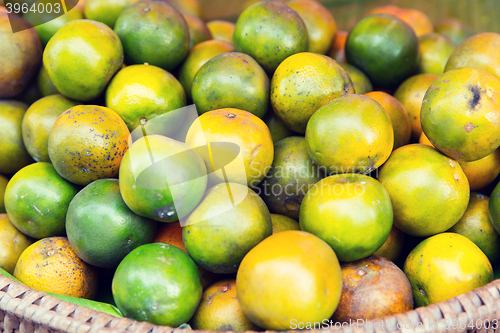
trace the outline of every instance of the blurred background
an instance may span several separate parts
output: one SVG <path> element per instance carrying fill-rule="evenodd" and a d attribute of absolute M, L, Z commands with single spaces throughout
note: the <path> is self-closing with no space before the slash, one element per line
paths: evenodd
<path fill-rule="evenodd" d="M 500 0 L 318 0 L 332 12 L 340 30 L 348 30 L 354 26 L 357 21 L 373 8 L 378 6 L 391 4 L 396 6 L 412 8 L 420 10 L 427 14 L 434 23 L 439 21 L 444 18 L 451 17 L 457 18 L 468 25 L 474 32 L 489 31 L 500 32 Z M 253 0 L 200 0 L 205 20 L 222 19 L 235 22 L 239 14 L 244 8 L 257 1 Z"/>

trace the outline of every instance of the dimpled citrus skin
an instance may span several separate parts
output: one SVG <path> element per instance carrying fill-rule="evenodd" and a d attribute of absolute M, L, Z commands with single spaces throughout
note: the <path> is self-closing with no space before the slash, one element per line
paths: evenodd
<path fill-rule="evenodd" d="M 303 52 L 290 56 L 279 65 L 274 74 L 271 81 L 271 103 L 275 113 L 290 129 L 299 133 L 305 133 L 306 127 L 308 121 L 315 111 L 332 100 L 346 94 L 354 93 L 354 86 L 347 72 L 337 63 L 332 59 L 326 56 L 307 52 Z"/>
<path fill-rule="evenodd" d="M 89 105 L 80 105 L 67 110 L 57 119 L 50 133 L 48 146 L 49 156 L 56 170 L 63 178 L 80 185 L 85 185 L 94 180 L 105 178 L 117 177 L 121 161 L 130 144 L 130 133 L 125 124 L 118 114 L 109 108 Z"/>
<path fill-rule="evenodd" d="M 383 164 L 390 156 L 394 143 L 394 135 L 390 118 L 387 113 L 379 103 L 372 99 L 363 95 L 349 94 L 335 99 L 317 110 L 308 122 L 305 135 L 309 154 L 314 161 L 330 173 L 371 172 Z"/>
<path fill-rule="evenodd" d="M 95 268 L 87 264 L 78 257 L 71 247 L 69 241 L 64 237 L 49 237 L 40 240 L 28 247 L 21 255 L 14 271 L 14 275 L 20 282 L 33 289 L 65 295 L 89 299 L 93 298 L 97 291 L 97 272 Z"/>
<path fill-rule="evenodd" d="M 111 78 L 121 67 L 123 63 L 123 48 L 120 39 L 109 27 L 102 23 L 89 20 L 73 20 L 64 25 L 48 42 L 43 55 L 43 63 L 51 80 L 59 92 L 67 97 L 82 101 L 89 101 L 96 98 L 103 92 Z"/>
<path fill-rule="evenodd" d="M 469 68 L 458 68 L 447 72 L 434 81 L 425 94 L 422 104 L 420 116 L 423 131 L 432 144 L 442 152 L 454 159 L 466 161 L 473 161 L 478 160 L 492 153 L 500 144 L 500 99 L 500 79 L 489 73 L 479 69 Z"/>
<path fill-rule="evenodd" d="M 251 57 L 245 54 L 237 52 L 227 52 L 215 56 L 205 63 L 197 72 L 192 82 L 192 97 L 199 114 L 214 110 L 225 108 L 235 108 L 247 111 L 261 118 L 264 116 L 268 109 L 269 95 L 269 80 L 266 74 L 260 65 Z"/>
<path fill-rule="evenodd" d="M 412 288 L 415 307 L 425 306 L 445 300 L 483 286 L 492 281 L 493 275 L 492 267 L 486 255 L 472 242 L 462 235 L 451 233 L 442 233 L 426 239 L 414 248 L 407 258 L 404 264 L 404 271 L 410 281 Z"/>
<path fill-rule="evenodd" d="M 276 1 L 264 1 L 255 4 L 247 8 L 239 17 L 236 23 L 233 38 L 236 51 L 246 53 L 253 57 L 268 73 L 272 73 L 284 59 L 293 54 L 307 51 L 309 44 L 307 29 L 305 24 L 297 12 L 286 5 Z"/>
<path fill-rule="evenodd" d="M 413 144 L 402 147 L 394 151 L 391 156 L 380 169 L 378 179 L 386 189 L 391 198 L 394 212 L 394 223 L 398 229 L 408 234 L 421 237 L 430 236 L 447 230 L 457 222 L 466 210 L 469 200 L 469 183 L 458 162 L 442 154 L 435 149 L 426 145 Z"/>

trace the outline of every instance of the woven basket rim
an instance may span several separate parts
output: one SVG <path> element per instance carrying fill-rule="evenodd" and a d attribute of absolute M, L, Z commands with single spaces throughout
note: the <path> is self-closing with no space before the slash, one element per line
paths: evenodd
<path fill-rule="evenodd" d="M 42 292 L 34 290 L 5 276 L 0 276 L 0 309 L 4 314 L 0 316 L 0 330 L 7 332 L 34 332 L 33 329 L 23 329 L 23 327 L 42 327 L 48 330 L 64 332 L 93 332 L 182 333 L 193 332 L 189 329 L 184 329 L 153 325 L 147 322 L 140 322 L 127 318 L 116 317 L 81 306 L 66 302 Z M 500 327 L 500 278 L 486 285 L 464 294 L 452 298 L 448 300 L 398 314 L 366 321 L 361 325 L 329 326 L 327 330 L 347 333 L 416 332 L 444 332 L 486 331 L 483 326 L 489 321 L 493 328 Z M 304 333 L 311 333 L 321 331 L 317 328 L 300 330 Z M 481 329 L 469 327 L 470 323 L 481 324 Z M 216 333 L 213 331 L 194 330 L 199 333 Z M 468 323 L 466 328 L 460 323 Z"/>

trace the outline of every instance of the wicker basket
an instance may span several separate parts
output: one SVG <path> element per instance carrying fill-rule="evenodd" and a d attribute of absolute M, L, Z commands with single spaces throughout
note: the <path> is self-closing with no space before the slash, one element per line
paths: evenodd
<path fill-rule="evenodd" d="M 142 333 L 187 333 L 191 330 L 157 326 L 144 322 L 139 322 L 126 318 L 118 318 L 66 302 L 31 289 L 6 277 L 0 275 L 0 331 L 8 333 L 14 333 L 82 332 L 119 332 Z M 400 331 L 406 333 L 438 332 L 443 333 L 468 332 L 496 332 L 500 322 L 500 280 L 496 280 L 487 285 L 446 301 L 399 314 L 369 321 L 360 326 L 330 327 L 325 331 L 342 331 L 346 333 L 379 333 Z M 490 322 L 490 329 L 484 328 Z M 310 332 L 319 330 L 306 330 Z"/>

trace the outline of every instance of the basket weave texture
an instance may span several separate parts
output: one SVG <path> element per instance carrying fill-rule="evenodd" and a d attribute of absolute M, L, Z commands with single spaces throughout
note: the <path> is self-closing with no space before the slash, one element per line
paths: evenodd
<path fill-rule="evenodd" d="M 0 331 L 10 333 L 86 332 L 174 333 L 187 333 L 193 331 L 186 329 L 178 329 L 161 326 L 157 326 L 144 322 L 139 322 L 126 318 L 118 318 L 66 302 L 27 287 L 8 278 L 0 275 Z M 395 332 L 410 333 L 436 332 L 443 333 L 467 332 L 494 333 L 500 330 L 500 304 L 500 278 L 485 286 L 443 302 L 420 308 L 404 313 L 377 319 L 366 322 L 362 325 L 347 325 L 343 328 L 331 326 L 327 329 L 319 330 L 303 330 L 302 333 L 309 332 L 375 333 Z M 491 323 L 490 328 L 486 329 L 484 324 Z M 474 324 L 478 324 L 476 328 L 470 327 Z M 199 333 L 204 331 L 195 331 Z"/>

